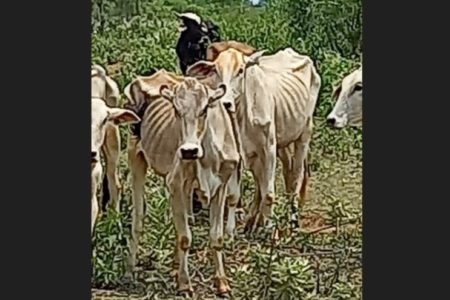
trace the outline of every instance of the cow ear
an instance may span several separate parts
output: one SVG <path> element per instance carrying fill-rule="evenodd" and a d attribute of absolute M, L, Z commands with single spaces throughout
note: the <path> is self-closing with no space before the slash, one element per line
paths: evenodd
<path fill-rule="evenodd" d="M 229 41 L 229 44 L 230 48 L 233 48 L 239 51 L 244 54 L 244 55 L 249 56 L 255 53 L 256 51 L 256 49 L 246 44 L 240 42 L 234 41 Z"/>
<path fill-rule="evenodd" d="M 131 110 L 119 108 L 109 108 L 108 120 L 114 122 L 116 125 L 126 123 L 135 123 L 140 122 L 140 118 L 133 112 Z"/>
<path fill-rule="evenodd" d="M 113 79 L 108 76 L 105 77 L 106 83 L 105 81 L 106 89 L 106 102 L 111 106 L 116 106 L 118 103 L 120 97 L 120 93 L 118 85 Z"/>
<path fill-rule="evenodd" d="M 126 101 L 130 101 L 132 100 L 131 91 L 131 87 L 132 83 L 130 83 L 126 86 L 125 86 L 124 90 L 123 94 L 124 93 L 126 100 Z"/>
<path fill-rule="evenodd" d="M 333 90 L 331 99 L 334 100 L 338 99 L 338 98 L 340 94 L 342 89 L 342 85 L 337 86 L 339 87 L 334 88 L 334 90 Z"/>
<path fill-rule="evenodd" d="M 161 85 L 159 91 L 160 95 L 164 98 L 170 101 L 172 101 L 174 97 L 174 94 L 172 90 L 171 91 L 167 85 Z"/>
<path fill-rule="evenodd" d="M 151 98 L 160 96 L 161 86 L 159 85 L 155 76 L 155 74 L 145 78 L 145 81 L 143 78 L 139 77 L 136 79 L 136 83 L 140 91 L 146 95 Z"/>
<path fill-rule="evenodd" d="M 211 43 L 208 47 L 206 53 L 206 59 L 209 61 L 215 61 L 215 60 L 220 53 L 228 49 L 229 47 L 229 43 L 226 41 L 221 41 L 223 42 L 219 42 Z"/>
<path fill-rule="evenodd" d="M 249 56 L 249 62 L 255 63 L 257 64 L 259 59 L 262 57 L 267 50 L 262 50 L 258 51 L 254 53 Z"/>
<path fill-rule="evenodd" d="M 199 61 L 189 67 L 186 72 L 187 76 L 198 78 L 204 77 L 208 77 L 216 73 L 216 68 L 215 63 L 207 61 Z"/>
<path fill-rule="evenodd" d="M 93 65 L 91 68 L 91 76 L 98 76 L 102 77 L 102 78 L 106 76 L 106 71 L 102 66 L 98 65 Z"/>

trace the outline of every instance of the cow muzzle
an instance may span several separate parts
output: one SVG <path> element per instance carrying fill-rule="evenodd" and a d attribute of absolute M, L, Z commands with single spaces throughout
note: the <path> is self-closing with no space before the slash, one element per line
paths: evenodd
<path fill-rule="evenodd" d="M 99 161 L 98 156 L 98 152 L 96 151 L 91 151 L 91 164 L 95 164 Z"/>
<path fill-rule="evenodd" d="M 330 116 L 332 115 L 328 116 L 326 122 L 329 127 L 336 128 L 342 128 L 346 126 L 347 122 L 346 118 L 339 118 L 335 116 Z"/>
<path fill-rule="evenodd" d="M 222 103 L 224 107 L 228 112 L 233 112 L 231 113 L 235 112 L 235 108 L 234 104 L 230 101 L 223 101 Z"/>
<path fill-rule="evenodd" d="M 182 160 L 195 160 L 201 158 L 203 154 L 202 151 L 201 147 L 199 145 L 191 144 L 186 144 L 182 146 L 181 146 L 179 150 L 179 153 Z"/>
<path fill-rule="evenodd" d="M 332 117 L 326 119 L 328 120 L 326 121 L 328 126 L 334 126 L 336 122 L 336 118 Z"/>

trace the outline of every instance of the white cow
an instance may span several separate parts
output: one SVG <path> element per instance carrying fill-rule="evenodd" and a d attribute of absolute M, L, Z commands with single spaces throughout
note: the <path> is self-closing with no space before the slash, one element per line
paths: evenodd
<path fill-rule="evenodd" d="M 104 211 L 110 197 L 111 199 L 111 205 L 118 213 L 120 208 L 119 197 L 119 193 L 121 186 L 119 179 L 118 169 L 120 150 L 120 135 L 118 127 L 112 123 L 108 123 L 105 129 L 105 141 L 102 146 L 102 150 L 105 159 L 106 175 L 103 182 L 103 192 L 102 211 Z M 93 65 L 91 71 L 91 97 L 103 99 L 109 107 L 119 107 L 120 92 L 117 83 L 111 78 L 107 74 L 104 68 L 98 65 Z"/>
<path fill-rule="evenodd" d="M 337 99 L 337 101 L 331 112 L 327 117 L 327 124 L 336 128 L 343 128 L 347 126 L 359 127 L 362 126 L 363 113 L 362 108 L 362 66 L 356 70 L 344 77 L 341 83 L 334 91 L 332 97 L 333 99 Z"/>
<path fill-rule="evenodd" d="M 175 264 L 178 274 L 178 292 L 192 292 L 188 268 L 188 253 L 192 240 L 189 219 L 192 209 L 191 195 L 194 189 L 202 200 L 210 206 L 210 241 L 216 269 L 216 286 L 219 294 L 228 293 L 230 289 L 225 275 L 222 258 L 222 250 L 224 243 L 224 209 L 227 199 L 229 179 L 235 174 L 239 161 L 239 154 L 234 135 L 231 120 L 225 109 L 218 101 L 226 92 L 225 85 L 219 85 L 217 89 L 212 89 L 194 78 L 180 78 L 162 70 L 149 77 L 139 79 L 126 89 L 130 98 L 127 107 L 134 107 L 140 112 L 145 107 L 138 136 L 130 138 L 128 151 L 132 177 L 133 201 L 133 222 L 131 248 L 128 264 L 128 272 L 132 271 L 135 265 L 137 248 L 143 225 L 143 196 L 146 171 L 149 167 L 164 178 L 170 194 L 170 199 L 176 232 Z"/>
<path fill-rule="evenodd" d="M 140 121 L 139 117 L 131 111 L 119 108 L 108 107 L 104 99 L 93 97 L 91 99 L 91 188 L 92 186 L 91 194 L 91 233 L 93 232 L 94 226 L 97 218 L 99 207 L 96 193 L 102 178 L 102 166 L 100 160 L 100 154 L 101 148 L 105 141 L 106 131 L 109 125 L 113 124 L 116 125 L 123 123 L 131 123 Z"/>
<path fill-rule="evenodd" d="M 313 63 L 309 57 L 299 54 L 289 47 L 272 55 L 262 56 L 264 51 L 257 52 L 251 47 L 235 41 L 214 43 L 209 46 L 207 54 L 208 61 L 200 61 L 190 67 L 187 72 L 189 76 L 212 78 L 223 82 L 227 87 L 227 93 L 222 99 L 223 104 L 236 119 L 239 135 L 238 139 L 245 167 L 251 170 L 256 182 L 255 197 L 246 226 L 247 230 L 253 230 L 272 214 L 272 204 L 275 199 L 275 171 L 277 154 L 283 164 L 283 173 L 287 192 L 293 199 L 297 198 L 301 207 L 304 198 L 307 181 L 307 156 L 313 128 L 313 116 L 321 83 L 320 77 L 317 73 Z"/>

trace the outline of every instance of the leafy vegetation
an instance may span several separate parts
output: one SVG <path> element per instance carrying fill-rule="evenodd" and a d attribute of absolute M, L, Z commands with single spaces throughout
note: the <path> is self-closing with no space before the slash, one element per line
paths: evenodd
<path fill-rule="evenodd" d="M 270 53 L 287 46 L 313 57 L 322 79 L 322 87 L 316 114 L 314 139 L 311 145 L 311 184 L 309 188 L 309 198 L 301 213 L 302 229 L 292 229 L 289 221 L 290 204 L 285 196 L 280 170 L 277 170 L 277 195 L 274 220 L 277 227 L 273 230 L 263 230 L 252 238 L 242 234 L 243 224 L 239 222 L 234 242 L 227 241 L 225 253 L 225 265 L 235 299 L 362 299 L 362 133 L 355 129 L 333 130 L 325 126 L 324 118 L 332 106 L 331 91 L 341 78 L 361 64 L 362 31 L 361 0 L 269 0 L 261 7 L 251 7 L 247 1 L 229 0 L 216 1 L 198 0 L 92 0 L 92 62 L 103 65 L 122 88 L 136 75 L 156 67 L 178 72 L 178 61 L 174 49 L 178 34 L 178 21 L 173 12 L 190 10 L 220 25 L 222 37 L 245 42 L 259 49 L 268 49 Z M 124 285 L 121 281 L 124 270 L 124 258 L 127 253 L 131 219 L 131 195 L 126 157 L 122 154 L 120 170 L 123 187 L 121 194 L 122 213 L 118 215 L 108 212 L 99 219 L 93 242 L 93 299 L 175 299 L 175 280 L 170 276 L 175 235 L 163 181 L 149 171 L 146 186 L 146 209 L 145 230 L 139 251 L 139 265 L 133 285 Z M 202 211 L 193 229 L 194 240 L 190 256 L 190 268 L 196 299 L 214 299 L 212 283 L 213 265 L 209 255 L 208 211 Z M 242 186 L 244 203 L 248 205 L 254 191 L 254 183 L 249 174 L 244 173 Z M 122 128 L 121 133 L 124 142 L 128 131 Z"/>

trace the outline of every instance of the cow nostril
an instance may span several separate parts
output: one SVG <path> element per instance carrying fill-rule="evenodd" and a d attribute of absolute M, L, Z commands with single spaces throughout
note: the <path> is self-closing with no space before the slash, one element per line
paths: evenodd
<path fill-rule="evenodd" d="M 226 109 L 230 109 L 231 107 L 231 102 L 226 102 L 225 101 L 224 106 Z"/>
<path fill-rule="evenodd" d="M 181 154 L 183 159 L 196 159 L 198 155 L 198 148 L 194 148 L 192 149 L 181 149 Z"/>
<path fill-rule="evenodd" d="M 97 158 L 97 152 L 95 151 L 91 151 L 91 159 L 94 160 Z"/>
<path fill-rule="evenodd" d="M 331 125 L 335 125 L 336 121 L 336 119 L 334 118 L 328 118 L 327 120 L 327 124 L 333 126 Z"/>

